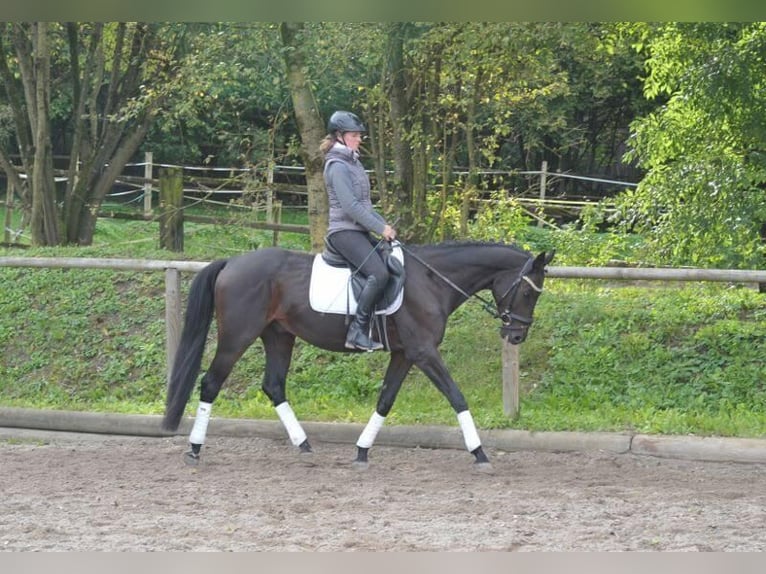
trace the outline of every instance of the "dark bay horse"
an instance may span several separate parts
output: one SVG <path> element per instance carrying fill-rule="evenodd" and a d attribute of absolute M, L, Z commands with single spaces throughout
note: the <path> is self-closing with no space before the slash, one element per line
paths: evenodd
<path fill-rule="evenodd" d="M 314 254 L 275 248 L 264 248 L 228 259 L 214 260 L 196 275 L 190 288 L 183 330 L 171 375 L 162 427 L 168 430 L 177 430 L 198 377 L 207 336 L 214 314 L 218 329 L 216 353 L 201 381 L 200 401 L 190 437 L 191 451 L 186 454 L 188 463 L 197 462 L 207 431 L 211 407 L 236 362 L 259 336 L 262 340 L 267 359 L 261 388 L 273 403 L 292 443 L 303 452 L 312 452 L 308 439 L 286 398 L 286 381 L 296 337 L 325 350 L 353 353 L 344 347 L 346 329 L 345 316 L 318 313 L 309 306 L 309 285 Z M 471 242 L 452 242 L 443 244 L 403 246 L 406 275 L 404 297 L 400 309 L 385 318 L 390 358 L 375 410 L 357 442 L 357 466 L 367 465 L 368 452 L 393 405 L 402 382 L 413 365 L 421 369 L 445 396 L 456 413 L 466 446 L 478 465 L 489 465 L 465 398 L 450 374 L 438 350 L 444 335 L 448 316 L 471 296 L 480 298 L 489 312 L 501 320 L 500 335 L 514 345 L 522 342 L 526 337 L 543 284 L 546 266 L 554 254 L 541 252 L 537 257 L 513 245 Z M 478 291 L 491 290 L 493 302 L 479 296 Z"/>

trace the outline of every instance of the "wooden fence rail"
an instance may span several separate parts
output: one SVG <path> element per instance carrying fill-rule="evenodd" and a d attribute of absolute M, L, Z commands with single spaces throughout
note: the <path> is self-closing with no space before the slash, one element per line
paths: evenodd
<path fill-rule="evenodd" d="M 182 322 L 181 287 L 181 272 L 196 273 L 210 262 L 200 261 L 121 259 L 17 257 L 0 257 L 0 267 L 105 269 L 123 271 L 165 272 L 166 361 L 168 381 L 179 340 Z M 554 278 L 643 281 L 702 281 L 744 283 L 766 283 L 766 270 L 639 268 L 589 267 L 548 267 L 547 276 Z M 517 417 L 519 410 L 519 348 L 504 341 L 502 352 L 503 371 L 502 375 L 504 412 L 511 417 Z"/>

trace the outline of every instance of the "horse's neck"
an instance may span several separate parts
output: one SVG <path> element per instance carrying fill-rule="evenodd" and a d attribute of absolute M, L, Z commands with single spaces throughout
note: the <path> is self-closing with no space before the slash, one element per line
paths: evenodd
<path fill-rule="evenodd" d="M 494 279 L 499 272 L 519 266 L 523 264 L 524 254 L 504 245 L 478 244 L 476 245 L 464 245 L 436 249 L 426 255 L 428 262 L 437 270 L 441 272 L 469 295 L 490 287 Z"/>

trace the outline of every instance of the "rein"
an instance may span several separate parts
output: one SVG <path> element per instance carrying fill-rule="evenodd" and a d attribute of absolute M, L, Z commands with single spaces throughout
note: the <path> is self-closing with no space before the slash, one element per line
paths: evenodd
<path fill-rule="evenodd" d="M 447 277 L 419 256 L 410 250 L 399 240 L 400 247 L 412 257 L 446 283 L 452 288 L 468 299 L 473 296 L 483 303 L 482 308 L 494 318 L 501 318 L 501 314 L 497 312 L 492 302 L 481 296 L 476 293 L 470 295 Z M 501 301 L 508 295 L 513 288 L 518 286 L 520 279 L 517 279 L 506 292 L 501 299 Z M 522 273 L 530 267 L 532 261 L 531 257 L 522 270 Z M 526 276 L 522 276 L 533 286 L 535 290 L 542 291 L 538 287 L 533 284 Z"/>

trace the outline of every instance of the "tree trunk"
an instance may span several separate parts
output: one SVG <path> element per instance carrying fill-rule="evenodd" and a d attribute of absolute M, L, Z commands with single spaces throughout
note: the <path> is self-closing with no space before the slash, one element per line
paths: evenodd
<path fill-rule="evenodd" d="M 390 112 L 392 131 L 392 154 L 395 167 L 392 190 L 400 219 L 399 226 L 407 238 L 415 222 L 413 208 L 414 171 L 413 152 L 407 140 L 409 131 L 407 87 L 404 64 L 404 40 L 408 23 L 396 22 L 390 25 L 388 40 L 387 75 L 389 80 L 388 89 L 390 96 Z"/>
<path fill-rule="evenodd" d="M 94 236 L 98 209 L 125 165 L 143 140 L 161 100 L 159 96 L 136 114 L 131 121 L 113 119 L 124 105 L 142 91 L 143 68 L 149 59 L 157 39 L 156 30 L 150 25 L 139 23 L 132 27 L 120 22 L 114 31 L 114 44 L 111 54 L 109 78 L 106 74 L 102 27 L 96 23 L 89 37 L 90 43 L 82 69 L 76 67 L 71 71 L 78 74 L 77 81 L 73 80 L 73 85 L 80 86 L 74 97 L 78 110 L 86 110 L 76 116 L 74 142 L 68 176 L 73 187 L 67 189 L 66 216 L 66 242 L 82 245 L 91 245 Z M 161 82 L 167 69 L 159 67 L 153 71 L 156 82 Z M 100 104 L 97 96 L 104 91 L 104 83 L 108 86 L 105 101 Z M 76 34 L 70 30 L 70 41 L 76 41 Z M 76 49 L 70 46 L 70 53 Z"/>
<path fill-rule="evenodd" d="M 32 244 L 45 246 L 60 244 L 57 207 L 50 135 L 50 117 L 49 113 L 50 101 L 50 61 L 48 43 L 48 24 L 44 22 L 37 22 L 34 36 L 35 45 L 34 66 L 35 108 L 36 124 L 34 128 L 34 166 L 32 176 Z"/>
<path fill-rule="evenodd" d="M 22 180 L 17 170 L 8 156 L 7 157 L 1 148 L 0 150 L 0 166 L 6 174 L 9 188 L 12 187 L 18 190 L 19 196 L 23 195 L 23 190 L 26 189 L 25 180 Z"/>
<path fill-rule="evenodd" d="M 450 133 L 446 121 L 443 125 L 443 151 L 441 165 L 441 179 L 439 199 L 439 204 L 433 215 L 433 219 L 427 237 L 429 241 L 435 240 L 442 241 L 446 240 L 445 227 L 445 214 L 451 190 L 453 186 L 452 181 L 456 156 L 457 136 L 455 132 Z"/>
<path fill-rule="evenodd" d="M 383 104 L 375 106 L 377 113 L 373 116 L 372 111 L 368 120 L 370 143 L 372 150 L 374 168 L 376 179 L 376 187 L 379 195 L 379 199 L 382 212 L 387 215 L 391 212 L 392 208 L 388 190 L 386 171 L 385 167 L 386 163 L 385 128 L 385 116 L 382 110 Z"/>
<path fill-rule="evenodd" d="M 308 212 L 312 251 L 319 252 L 324 248 L 324 237 L 327 231 L 329 214 L 328 201 L 324 184 L 323 171 L 324 158 L 319 149 L 319 145 L 324 135 L 325 131 L 306 72 L 307 60 L 300 36 L 304 27 L 302 23 L 289 23 L 283 22 L 280 26 L 280 33 L 284 47 L 283 53 L 287 69 L 287 78 L 292 100 L 294 113 L 301 139 L 301 155 L 305 165 L 308 196 Z"/>
<path fill-rule="evenodd" d="M 99 23 L 94 26 L 94 30 L 90 37 L 90 45 L 82 69 L 80 65 L 80 56 L 79 35 L 76 23 L 68 23 L 67 27 L 70 57 L 72 64 L 70 76 L 72 80 L 74 123 L 74 130 L 71 147 L 64 207 L 64 220 L 68 242 L 77 242 L 78 232 L 73 232 L 79 225 L 79 213 L 82 209 L 87 192 L 83 185 L 83 181 L 79 174 L 81 158 L 90 158 L 90 142 L 89 133 L 85 130 L 86 104 L 88 100 L 88 90 L 92 87 L 93 70 L 96 59 L 94 54 L 100 50 L 101 36 L 103 25 Z"/>
<path fill-rule="evenodd" d="M 82 181 L 78 183 L 73 194 L 70 207 L 71 211 L 69 223 L 67 230 L 67 241 L 81 245 L 92 245 L 97 219 L 96 214 L 98 210 L 94 205 L 100 206 L 128 162 L 144 139 L 154 117 L 153 113 L 148 113 L 134 128 L 131 132 L 121 138 L 117 147 L 106 162 L 108 165 L 102 169 L 90 170 L 90 177 L 83 176 Z"/>
<path fill-rule="evenodd" d="M 471 203 L 477 195 L 479 181 L 478 170 L 478 161 L 475 138 L 475 132 L 477 109 L 481 92 L 481 87 L 484 76 L 483 71 L 480 67 L 477 71 L 473 85 L 473 93 L 468 105 L 465 122 L 466 146 L 468 161 L 468 174 L 466 184 L 461 196 L 460 234 L 463 238 L 467 237 Z"/>
<path fill-rule="evenodd" d="M 20 170 L 26 174 L 31 173 L 32 163 L 34 154 L 30 126 L 24 104 L 24 95 L 20 89 L 14 74 L 8 67 L 8 55 L 6 51 L 3 34 L 0 34 L 0 77 L 3 81 L 7 101 L 10 107 L 13 117 L 16 137 L 22 165 Z M 22 180 L 8 157 L 0 149 L 0 165 L 4 170 L 8 178 L 14 185 L 21 198 L 23 211 L 28 216 L 31 209 L 31 196 L 29 192 L 28 180 Z M 14 28 L 13 35 L 17 37 L 21 33 Z M 22 57 L 16 49 L 16 58 L 21 61 Z M 6 26 L 19 26 L 12 24 L 7 24 Z"/>

